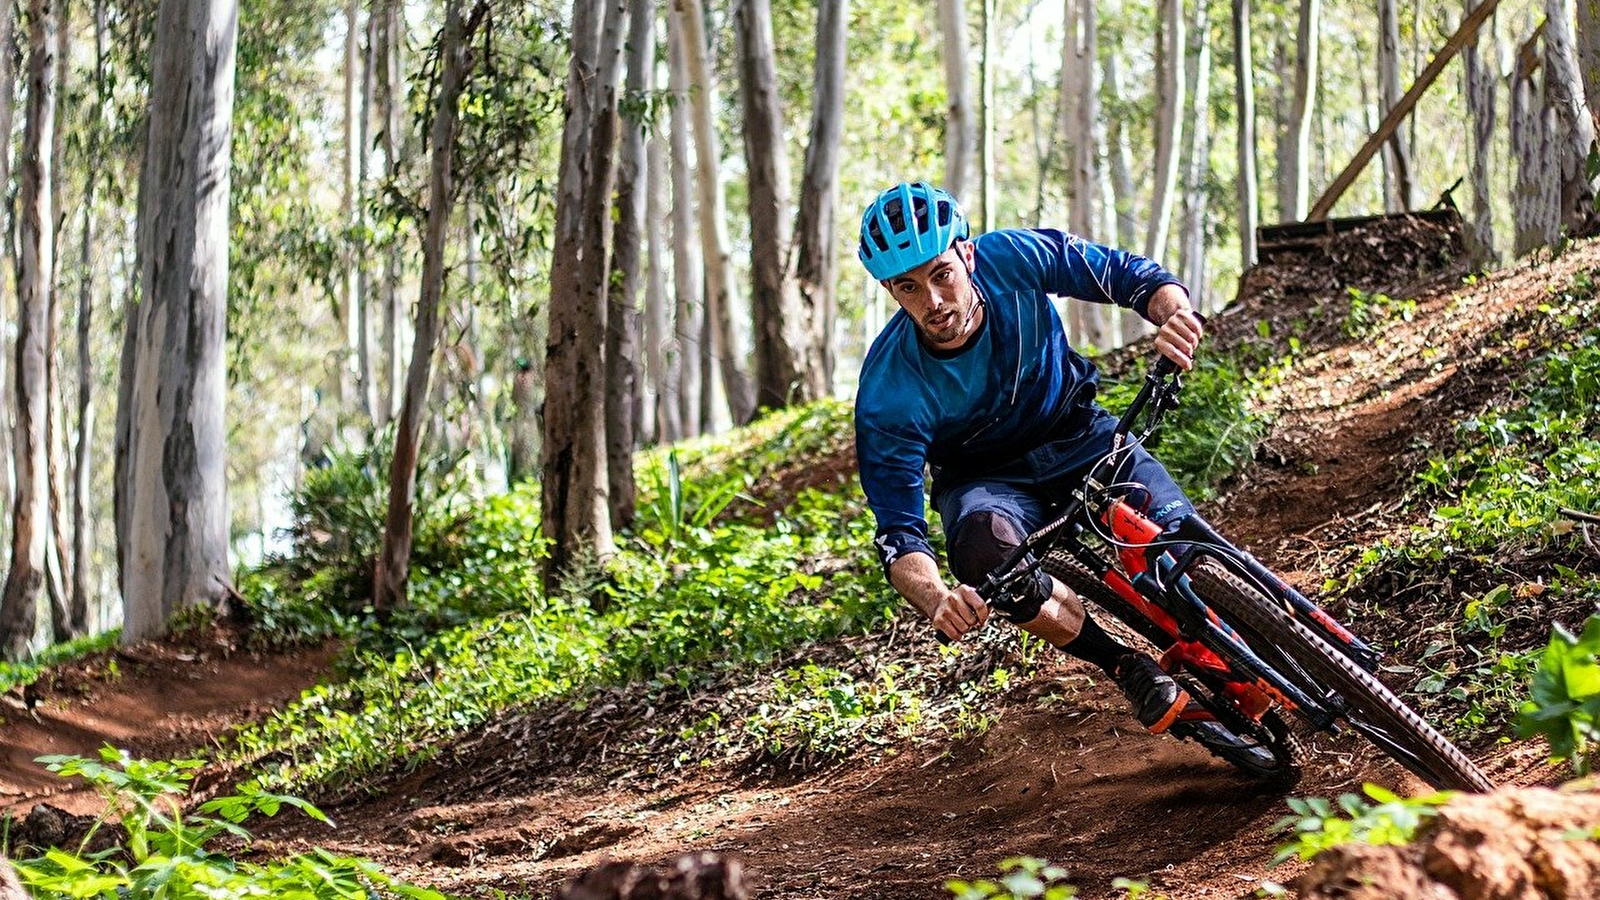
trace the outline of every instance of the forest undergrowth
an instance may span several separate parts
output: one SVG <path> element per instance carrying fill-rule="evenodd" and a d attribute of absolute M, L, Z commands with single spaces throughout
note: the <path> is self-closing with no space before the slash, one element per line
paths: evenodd
<path fill-rule="evenodd" d="M 638 520 L 620 535 L 617 557 L 573 571 L 553 595 L 539 590 L 538 485 L 477 501 L 446 463 L 425 476 L 409 608 L 380 624 L 368 607 L 384 461 L 369 455 L 340 456 L 310 477 L 296 503 L 295 554 L 252 571 L 240 584 L 257 640 L 278 644 L 338 637 L 348 645 L 334 679 L 229 739 L 215 760 L 236 792 L 212 788 L 209 797 L 243 797 L 205 825 L 224 838 L 248 815 L 295 793 L 324 802 L 382 793 L 425 765 L 447 765 L 485 799 L 575 777 L 657 783 L 717 770 L 733 777 L 796 778 L 852 756 L 883 760 L 920 741 L 959 742 L 983 735 L 1010 704 L 1056 702 L 1061 688 L 1037 678 L 1045 648 L 1002 628 L 942 649 L 885 586 L 871 547 L 872 522 L 855 477 L 848 405 L 826 402 L 767 416 L 750 428 L 642 454 Z M 1594 270 L 1586 269 L 1478 340 L 1481 355 L 1509 373 L 1444 440 L 1406 448 L 1429 459 L 1396 501 L 1395 514 L 1408 525 L 1325 563 L 1325 595 L 1391 655 L 1386 677 L 1470 747 L 1506 740 L 1554 621 L 1575 632 L 1600 600 L 1600 555 L 1586 553 L 1584 528 L 1560 510 L 1600 508 L 1600 308 Z M 1331 345 L 1365 341 L 1382 347 L 1384 324 L 1410 321 L 1417 302 L 1358 290 L 1315 312 L 1318 322 L 1226 343 L 1189 377 L 1184 401 L 1156 451 L 1202 499 L 1248 480 L 1273 432 L 1280 388 Z M 133 779 L 147 791 L 182 796 L 189 782 L 176 771 Z M 95 774 L 127 787 L 129 759 L 108 757 Z M 1131 388 L 1128 377 L 1107 384 L 1102 401 L 1117 410 Z M 1370 811 L 1402 799 L 1374 794 L 1375 805 L 1350 806 L 1354 822 L 1378 821 Z M 1334 807 L 1306 801 L 1300 818 L 1335 823 Z M 515 760 L 494 758 L 507 743 L 525 748 Z M 1297 847 L 1315 845 L 1323 832 L 1306 829 Z"/>

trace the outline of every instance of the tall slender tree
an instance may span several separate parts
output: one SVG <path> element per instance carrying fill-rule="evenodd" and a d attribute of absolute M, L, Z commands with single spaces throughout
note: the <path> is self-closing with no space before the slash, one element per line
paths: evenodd
<path fill-rule="evenodd" d="M 1399 73 L 1401 57 L 1398 18 L 1397 0 L 1378 0 L 1379 39 L 1378 44 L 1378 81 L 1380 101 L 1380 119 L 1398 104 L 1401 94 Z M 1411 149 L 1403 131 L 1397 129 L 1383 149 L 1385 208 L 1388 213 L 1402 212 L 1413 208 L 1415 202 L 1411 163 Z"/>
<path fill-rule="evenodd" d="M 1555 161 L 1559 168 L 1559 220 L 1562 228 L 1572 230 L 1584 229 L 1596 216 L 1594 188 L 1586 170 L 1588 157 L 1595 138 L 1594 120 L 1588 112 L 1576 54 L 1574 35 L 1565 0 L 1546 0 L 1546 27 L 1544 35 L 1544 84 L 1546 105 L 1554 113 L 1554 126 L 1550 134 L 1557 139 Z"/>
<path fill-rule="evenodd" d="M 1239 210 L 1238 214 L 1241 256 L 1241 272 L 1248 270 L 1256 262 L 1256 230 L 1259 223 L 1259 209 L 1256 155 L 1254 75 L 1250 20 L 1251 16 L 1250 0 L 1233 0 L 1236 114 L 1237 118 L 1237 186 Z"/>
<path fill-rule="evenodd" d="M 29 11 L 28 91 L 16 219 L 19 242 L 17 261 L 18 309 L 15 367 L 15 420 L 13 441 L 16 490 L 12 506 L 11 562 L 0 598 L 0 657 L 13 661 L 26 658 L 35 632 L 38 601 L 44 582 L 49 528 L 46 444 L 48 415 L 49 293 L 54 252 L 52 215 L 56 74 L 53 64 L 59 0 L 30 0 Z"/>
<path fill-rule="evenodd" d="M 683 51 L 691 85 L 690 98 L 697 165 L 695 182 L 698 193 L 699 230 L 701 236 L 707 343 L 721 378 L 729 413 L 735 422 L 748 422 L 755 409 L 755 390 L 744 363 L 742 341 L 732 316 L 738 305 L 732 265 L 722 173 L 720 143 L 712 112 L 717 108 L 716 86 L 709 63 L 702 0 L 673 0 L 675 14 L 670 20 Z"/>
<path fill-rule="evenodd" d="M 1596 130 L 1600 132 L 1600 4 L 1591 0 L 1576 0 L 1576 55 L 1588 108 Z"/>
<path fill-rule="evenodd" d="M 650 123 L 645 113 L 649 94 L 654 90 L 655 50 L 655 12 L 652 0 L 630 0 L 626 52 L 626 100 L 622 105 L 622 126 L 616 188 L 615 238 L 607 286 L 605 320 L 606 387 L 604 400 L 609 511 L 614 531 L 632 524 L 635 505 L 635 485 L 632 460 L 636 437 L 636 424 L 633 413 L 640 383 L 635 336 L 638 324 L 638 297 L 642 279 L 641 260 L 648 186 L 646 139 Z"/>
<path fill-rule="evenodd" d="M 1209 196 L 1211 125 L 1210 119 L 1211 49 L 1209 3 L 1202 0 L 1196 3 L 1188 57 L 1187 81 L 1192 85 L 1190 108 L 1187 115 L 1191 125 L 1185 138 L 1184 192 L 1180 227 L 1182 279 L 1189 288 L 1196 308 L 1209 312 L 1206 255 L 1208 220 L 1207 209 Z"/>
<path fill-rule="evenodd" d="M 603 4 L 574 3 L 556 219 L 556 258 L 565 262 L 552 271 L 549 333 L 546 358 L 542 475 L 542 523 L 551 547 L 544 571 L 545 589 L 553 591 L 574 566 L 610 555 L 614 547 L 607 500 L 604 431 L 603 319 L 617 115 L 617 91 L 626 0 L 608 0 Z"/>
<path fill-rule="evenodd" d="M 938 9 L 947 98 L 947 115 L 945 125 L 945 155 L 944 188 L 960 199 L 964 196 L 972 167 L 976 140 L 976 124 L 973 112 L 973 101 L 969 76 L 968 49 L 969 41 L 964 0 L 939 0 Z"/>
<path fill-rule="evenodd" d="M 670 130 L 672 199 L 671 212 L 673 246 L 674 342 L 677 353 L 677 418 L 680 436 L 697 435 L 704 429 L 701 406 L 714 390 L 715 378 L 702 379 L 702 363 L 710 360 L 702 345 L 705 328 L 702 285 L 700 279 L 703 270 L 695 244 L 695 211 L 694 156 L 690 144 L 691 121 L 690 78 L 684 44 L 683 28 L 676 24 L 679 13 L 668 11 L 668 66 L 671 97 Z"/>
<path fill-rule="evenodd" d="M 134 361 L 124 368 L 127 402 L 127 454 L 117 486 L 128 518 L 119 520 L 125 614 L 123 640 L 129 642 L 164 633 L 171 614 L 188 606 L 220 602 L 229 579 L 224 415 L 231 130 L 238 9 L 235 0 L 161 0 L 155 31 L 148 130 L 140 181 L 138 235 L 140 300 L 128 317 Z"/>
<path fill-rule="evenodd" d="M 1472 128 L 1472 149 L 1470 175 L 1473 200 L 1473 229 L 1476 263 L 1480 265 L 1496 259 L 1491 172 L 1491 163 L 1494 153 L 1497 74 L 1479 55 L 1480 36 L 1475 35 L 1463 50 L 1464 86 Z M 1481 0 L 1467 0 L 1466 12 L 1470 13 Z M 1492 30 L 1489 46 L 1493 46 Z"/>
<path fill-rule="evenodd" d="M 835 261 L 835 214 L 838 201 L 839 162 L 845 107 L 846 24 L 849 0 L 821 0 L 817 3 L 816 44 L 810 136 L 805 153 L 799 204 L 795 227 L 795 276 L 800 295 L 803 336 L 808 343 L 806 356 L 812 369 L 804 378 L 813 397 L 829 394 L 834 370 L 834 332 L 837 316 Z"/>
<path fill-rule="evenodd" d="M 1316 108 L 1316 91 L 1319 80 L 1320 0 L 1300 0 L 1292 92 L 1285 128 L 1283 151 L 1280 155 L 1281 179 L 1280 214 L 1285 221 L 1300 221 L 1306 217 L 1311 202 L 1310 191 L 1311 140 Z"/>
<path fill-rule="evenodd" d="M 374 608 L 383 616 L 405 601 L 412 544 L 417 468 L 433 358 L 438 344 L 440 306 L 444 294 L 446 237 L 455 199 L 455 159 L 459 101 L 470 64 L 468 45 L 487 8 L 480 2 L 469 16 L 463 15 L 461 0 L 448 0 L 438 43 L 439 86 L 428 136 L 430 160 L 426 217 L 424 222 L 422 276 L 412 351 L 398 418 L 389 479 L 389 494 L 383 542 L 374 578 Z"/>
<path fill-rule="evenodd" d="M 1512 71 L 1510 106 L 1510 154 L 1517 167 L 1513 192 L 1514 254 L 1520 256 L 1556 241 L 1559 229 L 1558 200 L 1559 167 L 1556 162 L 1556 148 L 1544 99 L 1536 78 L 1542 59 L 1540 47 L 1547 23 L 1541 25 L 1521 45 Z"/>
<path fill-rule="evenodd" d="M 1184 35 L 1184 5 L 1182 0 L 1162 0 L 1157 36 L 1157 67 L 1159 90 L 1159 103 L 1156 121 L 1156 151 L 1154 167 L 1154 185 L 1145 243 L 1145 255 L 1156 260 L 1165 256 L 1178 179 L 1183 129 L 1185 40 Z"/>

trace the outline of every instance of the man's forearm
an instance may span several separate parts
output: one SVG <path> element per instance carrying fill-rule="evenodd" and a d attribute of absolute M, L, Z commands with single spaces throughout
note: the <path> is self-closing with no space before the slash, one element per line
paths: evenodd
<path fill-rule="evenodd" d="M 924 553 L 917 552 L 904 555 L 897 559 L 888 568 L 888 579 L 897 592 L 927 617 L 932 619 L 940 601 L 948 590 L 934 558 Z"/>

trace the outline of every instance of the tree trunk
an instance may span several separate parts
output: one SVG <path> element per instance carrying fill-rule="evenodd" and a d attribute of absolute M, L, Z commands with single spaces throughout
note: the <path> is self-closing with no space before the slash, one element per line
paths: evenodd
<path fill-rule="evenodd" d="M 1151 215 L 1146 234 L 1145 256 L 1158 260 L 1165 257 L 1178 177 L 1183 130 L 1182 115 L 1184 108 L 1184 62 L 1186 43 L 1184 36 L 1183 0 L 1162 0 L 1162 12 L 1158 23 L 1157 46 L 1157 68 L 1160 99 L 1156 123 L 1156 148 Z"/>
<path fill-rule="evenodd" d="M 235 0 L 162 0 L 155 31 L 147 141 L 140 182 L 138 233 L 140 300 L 128 325 L 134 332 L 128 387 L 127 547 L 118 554 L 123 559 L 124 643 L 164 634 L 170 615 L 187 606 L 220 601 L 229 580 L 224 411 L 231 125 L 238 12 Z"/>
<path fill-rule="evenodd" d="M 788 159 L 777 90 L 777 76 L 772 34 L 770 0 L 742 0 L 734 6 L 735 29 L 739 50 L 740 91 L 749 197 L 752 291 L 751 299 L 757 407 L 780 408 L 817 396 L 811 377 L 815 369 L 808 357 L 799 294 L 786 269 L 792 238 Z"/>
<path fill-rule="evenodd" d="M 677 347 L 669 345 L 669 301 L 666 284 L 666 239 L 670 226 L 668 196 L 667 147 L 658 130 L 653 130 L 647 141 L 647 201 L 646 205 L 647 275 L 644 309 L 645 354 L 648 376 L 646 382 L 649 401 L 641 424 L 649 428 L 653 442 L 665 444 L 683 437 L 677 413 L 681 399 L 678 394 L 680 356 Z"/>
<path fill-rule="evenodd" d="M 996 144 L 994 102 L 994 73 L 998 55 L 996 36 L 999 0 L 983 0 L 982 45 L 980 80 L 980 116 L 981 132 L 979 149 L 980 153 L 980 206 L 978 222 L 985 233 L 996 228 L 995 168 Z"/>
<path fill-rule="evenodd" d="M 438 341 L 440 308 L 445 280 L 445 243 L 455 197 L 453 169 L 458 118 L 458 103 L 467 71 L 470 27 L 463 19 L 460 0 L 448 1 L 439 44 L 439 91 L 429 134 L 430 169 L 423 249 L 423 266 L 412 350 L 397 426 L 389 482 L 389 494 L 383 543 L 374 578 L 374 608 L 381 618 L 405 601 L 414 528 L 413 516 L 418 460 L 433 357 Z M 478 19 L 481 6 L 474 10 L 473 21 Z"/>
<path fill-rule="evenodd" d="M 669 11 L 668 69 L 670 90 L 673 98 L 670 113 L 673 260 L 675 360 L 672 366 L 678 373 L 674 417 L 678 437 L 699 435 L 706 427 L 701 416 L 702 395 L 711 393 L 715 379 L 701 379 L 702 358 L 710 358 L 703 352 L 704 314 L 700 276 L 702 269 L 693 241 L 695 216 L 692 160 L 689 138 L 691 126 L 689 75 L 681 26 L 676 25 L 678 13 Z"/>
<path fill-rule="evenodd" d="M 626 55 L 626 92 L 617 175 L 614 249 L 607 284 L 605 326 L 606 387 L 604 401 L 609 512 L 612 530 L 621 530 L 633 522 L 635 503 L 635 482 L 632 461 L 637 429 L 633 413 L 640 386 L 635 336 L 638 325 L 638 296 L 641 283 L 641 248 L 644 237 L 646 201 L 649 188 L 646 154 L 646 132 L 650 125 L 642 114 L 648 94 L 654 91 L 655 47 L 654 3 L 649 0 L 629 0 L 629 24 Z"/>
<path fill-rule="evenodd" d="M 1558 172 L 1559 220 L 1562 229 L 1574 231 L 1581 230 L 1595 218 L 1595 193 L 1585 168 L 1595 136 L 1594 121 L 1587 111 L 1578 66 L 1571 23 L 1567 15 L 1565 0 L 1546 0 L 1546 14 L 1544 74 L 1545 103 L 1555 114 L 1552 136 L 1556 141 L 1556 163 Z"/>
<path fill-rule="evenodd" d="M 1310 182 L 1311 142 L 1319 64 L 1320 0 L 1301 0 L 1294 72 L 1294 89 L 1288 119 L 1285 152 L 1281 157 L 1284 173 L 1283 187 L 1286 192 L 1279 203 L 1284 221 L 1300 221 L 1306 218 L 1310 202 Z"/>
<path fill-rule="evenodd" d="M 18 307 L 15 384 L 14 462 L 17 488 L 12 506 L 11 562 L 0 598 L 0 658 L 15 662 L 27 658 L 36 629 L 38 600 L 44 582 L 49 529 L 47 457 L 49 292 L 54 250 L 51 218 L 54 172 L 52 154 L 56 92 L 54 60 L 57 5 L 50 0 L 30 0 L 27 105 L 16 221 L 19 244 L 17 260 Z"/>
<path fill-rule="evenodd" d="M 370 177 L 372 136 L 371 132 L 377 64 L 377 17 L 369 10 L 365 25 L 365 45 L 363 50 L 360 90 L 354 220 L 357 230 L 354 246 L 356 279 L 354 302 L 356 337 L 355 351 L 357 399 L 360 413 L 368 423 L 373 422 L 376 394 L 371 313 L 371 275 L 368 264 L 371 231 L 367 210 L 367 194 Z"/>
<path fill-rule="evenodd" d="M 754 388 L 743 362 L 744 352 L 732 317 L 737 304 L 727 229 L 727 214 L 721 174 L 721 151 L 712 111 L 717 108 L 715 84 L 710 69 L 701 0 L 674 0 L 674 9 L 692 85 L 690 96 L 697 161 L 697 179 L 706 311 L 711 350 L 721 374 L 729 411 L 735 423 L 749 422 L 756 405 Z"/>
<path fill-rule="evenodd" d="M 16 76 L 13 53 L 0 53 L 0 135 L 5 135 L 4 149 L 0 151 L 0 185 L 10 185 L 12 175 L 10 144 L 13 122 Z M 13 424 L 12 404 L 0 402 L 0 498 L 13 498 L 13 454 L 11 444 Z M 0 397 L 9 397 L 14 387 L 11 362 L 15 349 L 13 340 L 5 329 L 0 329 Z M 15 4 L 0 2 L 0 47 L 9 48 L 13 45 L 15 26 Z M 0 515 L 0 567 L 7 563 L 10 543 L 5 537 L 10 516 Z M 0 290 L 0 321 L 10 321 L 9 304 L 4 292 Z"/>
<path fill-rule="evenodd" d="M 1258 188 L 1255 149 L 1256 138 L 1255 131 L 1254 80 L 1250 25 L 1250 0 L 1233 0 L 1235 70 L 1236 78 L 1235 92 L 1238 124 L 1237 157 L 1237 180 L 1241 258 L 1241 275 L 1256 263 L 1256 231 L 1259 224 Z"/>
<path fill-rule="evenodd" d="M 603 340 L 607 242 L 616 130 L 616 93 L 621 45 L 620 32 L 626 13 L 625 0 L 608 0 L 601 8 L 574 4 L 571 52 L 557 202 L 555 258 L 571 262 L 553 270 L 546 364 L 542 480 L 543 528 L 551 546 L 543 574 L 545 590 L 553 593 L 573 568 L 610 556 L 613 546 L 608 510 L 605 461 Z M 599 594 L 591 600 L 599 607 L 604 602 Z"/>
<path fill-rule="evenodd" d="M 88 629 L 87 612 L 91 605 L 92 525 L 89 517 L 95 414 L 92 392 L 93 373 L 90 349 L 91 327 L 95 304 L 95 277 L 92 255 L 96 240 L 94 209 L 99 172 L 92 166 L 87 169 L 83 203 L 83 218 L 79 260 L 81 276 L 77 322 L 77 434 L 74 452 L 74 482 L 72 520 L 73 537 L 71 607 L 85 612 L 84 626 Z M 95 34 L 95 113 L 89 128 L 88 159 L 98 159 L 109 99 L 107 87 L 107 12 L 105 0 L 96 0 L 94 8 Z"/>
<path fill-rule="evenodd" d="M 1600 0 L 1576 0 L 1576 56 L 1581 75 L 1587 106 L 1596 130 L 1600 130 Z"/>
<path fill-rule="evenodd" d="M 795 271 L 799 294 L 800 333 L 807 344 L 803 356 L 807 369 L 801 373 L 809 400 L 830 394 L 834 362 L 832 337 L 836 320 L 835 219 L 838 196 L 840 146 L 844 113 L 847 0 L 819 0 L 811 125 L 805 157 L 795 229 L 796 253 Z"/>
<path fill-rule="evenodd" d="M 1100 213 L 1096 199 L 1099 188 L 1098 165 L 1099 150 L 1094 140 L 1096 122 L 1099 118 L 1097 41 L 1095 12 L 1092 0 L 1065 0 L 1061 88 L 1064 95 L 1061 108 L 1067 133 L 1057 136 L 1065 141 L 1068 153 L 1070 193 L 1069 230 L 1091 239 L 1103 239 L 1098 224 Z M 1107 325 L 1113 308 L 1097 304 L 1079 302 L 1069 306 L 1073 337 L 1079 345 L 1106 349 L 1110 344 Z"/>
<path fill-rule="evenodd" d="M 969 76 L 968 43 L 965 4 L 962 0 L 938 0 L 938 10 L 948 107 L 944 149 L 945 155 L 944 188 L 957 198 L 964 197 L 973 160 L 976 132 Z"/>
<path fill-rule="evenodd" d="M 1378 44 L 1378 77 L 1381 113 L 1379 120 L 1397 105 L 1402 95 L 1399 76 L 1401 50 L 1399 37 L 1397 0 L 1378 0 L 1379 37 Z M 1414 208 L 1415 202 L 1411 169 L 1411 151 L 1400 130 L 1396 130 L 1392 138 L 1385 144 L 1383 153 L 1385 208 L 1388 213 L 1404 212 Z"/>
<path fill-rule="evenodd" d="M 347 0 L 345 14 L 346 35 L 344 45 L 342 109 L 343 139 L 341 167 L 340 221 L 344 231 L 342 247 L 342 267 L 339 284 L 339 322 L 343 344 L 339 374 L 339 397 L 335 404 L 337 420 L 343 421 L 357 406 L 350 392 L 349 370 L 357 354 L 359 318 L 355 310 L 359 303 L 359 252 L 354 243 L 358 222 L 359 193 L 358 158 L 362 152 L 362 142 L 359 135 L 361 53 L 359 46 L 361 0 Z"/>
<path fill-rule="evenodd" d="M 1465 93 L 1472 125 L 1472 153 L 1470 173 L 1473 201 L 1474 265 L 1481 267 L 1497 259 L 1492 211 L 1491 170 L 1495 123 L 1496 88 L 1499 80 L 1492 66 L 1479 59 L 1479 38 L 1475 36 L 1463 50 Z M 1467 0 L 1466 12 L 1470 12 L 1482 0 Z M 1489 47 L 1494 48 L 1492 31 Z M 1587 1 L 1579 0 L 1580 8 Z"/>
<path fill-rule="evenodd" d="M 1193 124 L 1186 139 L 1184 189 L 1180 231 L 1182 268 L 1180 276 L 1189 289 L 1195 309 L 1209 313 L 1209 293 L 1206 288 L 1207 207 L 1208 203 L 1207 183 L 1210 176 L 1210 77 L 1211 63 L 1210 28 L 1208 2 L 1197 2 L 1188 58 L 1190 69 L 1188 81 L 1194 85 L 1188 117 Z"/>
<path fill-rule="evenodd" d="M 405 91 L 400 58 L 405 25 L 400 0 L 380 0 L 378 20 L 380 59 L 378 85 L 379 105 L 383 122 L 383 144 L 387 178 L 392 182 L 399 177 L 404 138 L 401 114 Z M 382 292 L 382 308 L 379 356 L 382 360 L 383 370 L 381 377 L 373 376 L 378 385 L 374 389 L 376 406 L 373 417 L 375 429 L 382 430 L 394 416 L 402 377 L 398 327 L 403 317 L 398 281 L 401 273 L 401 240 L 392 236 L 385 256 Z"/>
<path fill-rule="evenodd" d="M 1539 247 L 1553 244 L 1559 231 L 1557 176 L 1553 138 L 1549 133 L 1550 125 L 1542 95 L 1534 76 L 1542 58 L 1537 48 L 1545 26 L 1541 26 L 1522 46 L 1517 56 L 1511 81 L 1510 118 L 1510 154 L 1516 165 L 1516 178 L 1513 195 L 1514 234 L 1514 254 L 1519 257 Z"/>

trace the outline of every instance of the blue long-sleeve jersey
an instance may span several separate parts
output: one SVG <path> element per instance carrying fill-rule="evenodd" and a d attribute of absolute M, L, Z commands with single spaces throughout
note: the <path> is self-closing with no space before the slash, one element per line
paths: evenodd
<path fill-rule="evenodd" d="M 975 238 L 974 280 L 986 312 L 980 330 L 965 347 L 952 353 L 931 351 L 919 341 L 915 322 L 903 311 L 896 313 L 875 340 L 863 364 L 856 400 L 857 457 L 862 484 L 877 521 L 876 544 L 885 568 L 906 553 L 931 553 L 924 505 L 924 467 L 929 464 L 955 471 L 981 471 L 1020 457 L 1051 437 L 1085 387 L 1099 381 L 1095 366 L 1069 346 L 1062 323 L 1048 295 L 1117 304 L 1145 317 L 1149 298 L 1161 284 L 1182 284 L 1170 273 L 1144 257 L 1096 244 L 1060 230 L 996 230 Z"/>

